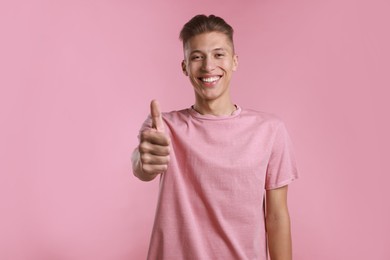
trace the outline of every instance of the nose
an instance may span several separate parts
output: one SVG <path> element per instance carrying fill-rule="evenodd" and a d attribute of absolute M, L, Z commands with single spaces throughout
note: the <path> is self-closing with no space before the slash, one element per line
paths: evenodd
<path fill-rule="evenodd" d="M 207 71 L 211 71 L 215 69 L 215 63 L 213 59 L 211 59 L 213 58 L 208 56 L 203 59 L 202 68 L 203 70 L 209 72 Z"/>

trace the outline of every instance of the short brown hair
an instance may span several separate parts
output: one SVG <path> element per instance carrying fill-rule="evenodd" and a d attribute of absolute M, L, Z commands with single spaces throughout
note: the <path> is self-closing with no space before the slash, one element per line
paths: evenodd
<path fill-rule="evenodd" d="M 180 39 L 183 43 L 183 48 L 188 40 L 193 37 L 200 34 L 210 32 L 219 32 L 223 33 L 227 36 L 231 43 L 234 50 L 233 37 L 233 28 L 220 17 L 213 15 L 205 16 L 207 15 L 196 15 L 184 25 L 180 33 Z"/>

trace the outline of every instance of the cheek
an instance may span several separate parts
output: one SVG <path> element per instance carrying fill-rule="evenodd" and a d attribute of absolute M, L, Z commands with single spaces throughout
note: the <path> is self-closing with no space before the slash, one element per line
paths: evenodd
<path fill-rule="evenodd" d="M 227 63 L 227 69 L 228 67 L 230 71 L 236 71 L 237 66 L 236 65 L 234 61 L 231 62 L 230 61 L 228 65 Z"/>
<path fill-rule="evenodd" d="M 199 69 L 198 67 L 200 67 L 195 65 L 197 64 L 191 64 L 193 65 L 189 65 L 188 70 L 188 74 L 193 76 L 196 75 L 196 74 Z"/>
<path fill-rule="evenodd" d="M 193 76 L 195 75 L 190 75 L 189 78 L 190 81 L 193 86 L 198 86 L 197 77 Z"/>
<path fill-rule="evenodd" d="M 221 68 L 225 70 L 231 70 L 233 68 L 233 64 L 232 61 L 228 60 L 222 60 L 218 61 L 217 65 Z"/>

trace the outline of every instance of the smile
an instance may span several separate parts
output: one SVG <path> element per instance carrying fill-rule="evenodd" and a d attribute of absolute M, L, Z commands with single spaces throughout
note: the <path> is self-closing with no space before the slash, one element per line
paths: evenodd
<path fill-rule="evenodd" d="M 221 77 L 222 76 L 211 76 L 213 77 L 202 78 L 198 78 L 202 81 L 208 83 L 210 83 L 218 81 Z"/>

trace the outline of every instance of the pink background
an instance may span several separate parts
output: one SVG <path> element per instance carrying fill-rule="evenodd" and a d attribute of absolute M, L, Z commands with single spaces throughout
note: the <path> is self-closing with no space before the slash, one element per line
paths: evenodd
<path fill-rule="evenodd" d="M 187 78 L 180 71 L 182 52 L 178 34 L 183 24 L 197 13 L 216 14 L 225 18 L 236 30 L 235 41 L 240 63 L 232 83 L 234 101 L 241 106 L 275 113 L 284 119 L 294 142 L 301 178 L 290 186 L 289 200 L 293 229 L 294 258 L 298 260 L 361 259 L 390 259 L 389 148 L 389 70 L 390 66 L 389 5 L 387 0 L 362 1 L 346 0 L 314 1 L 307 0 L 249 1 L 136 1 L 39 1 L 20 0 L 0 2 L 0 132 L 0 260 L 90 260 L 145 259 L 157 195 L 158 181 L 144 183 L 133 177 L 130 168 L 130 155 L 137 142 L 138 129 L 148 113 L 150 100 L 157 97 L 164 111 L 186 108 L 193 103 L 193 92 Z"/>

